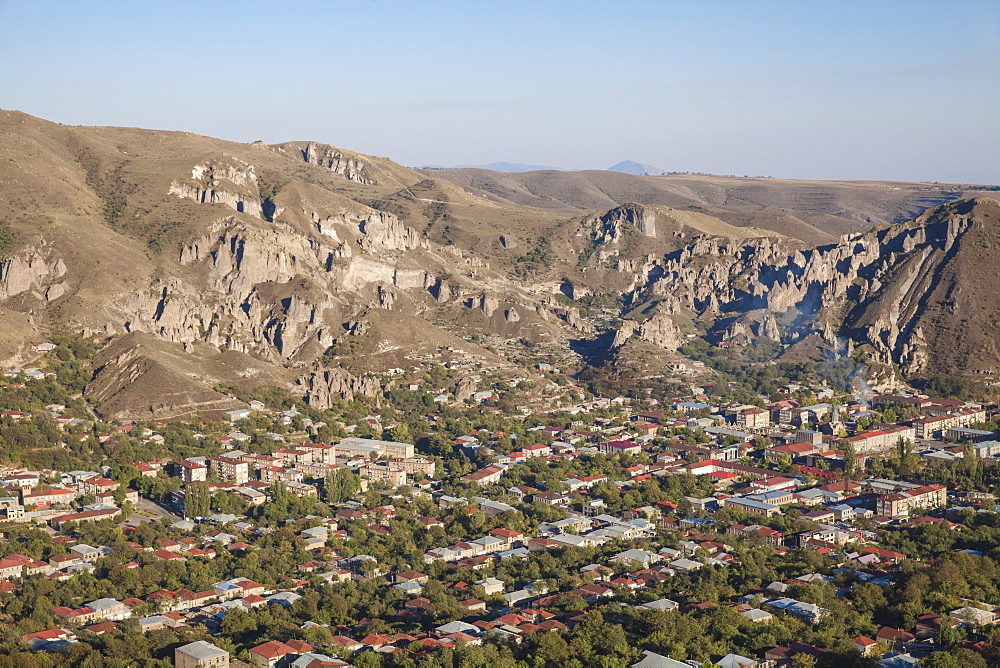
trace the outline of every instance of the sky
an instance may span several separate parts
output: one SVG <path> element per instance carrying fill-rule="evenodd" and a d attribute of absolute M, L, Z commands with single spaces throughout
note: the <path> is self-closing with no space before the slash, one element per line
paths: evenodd
<path fill-rule="evenodd" d="M 161 2 L 0 0 L 0 106 L 70 125 L 106 125 L 181 130 L 237 141 L 313 140 L 392 159 L 409 166 L 515 162 L 601 170 L 627 158 L 666 170 L 808 179 L 879 179 L 1000 184 L 1000 1 L 783 1 L 507 0 L 326 0 Z"/>

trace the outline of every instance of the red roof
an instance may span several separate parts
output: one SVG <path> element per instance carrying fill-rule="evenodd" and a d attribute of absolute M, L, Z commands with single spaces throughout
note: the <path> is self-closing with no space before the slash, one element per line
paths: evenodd
<path fill-rule="evenodd" d="M 279 641 L 269 641 L 248 650 L 251 652 L 267 659 L 277 659 L 291 653 L 297 653 L 291 646 Z"/>

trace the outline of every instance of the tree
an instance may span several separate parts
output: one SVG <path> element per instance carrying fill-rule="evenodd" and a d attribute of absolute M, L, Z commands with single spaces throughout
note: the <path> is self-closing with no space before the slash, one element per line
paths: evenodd
<path fill-rule="evenodd" d="M 947 651 L 935 653 L 925 658 L 921 659 L 920 664 L 923 668 L 984 668 L 988 665 L 986 661 L 982 656 L 970 649 L 966 648 L 958 648 Z"/>
<path fill-rule="evenodd" d="M 857 456 L 855 448 L 852 442 L 846 439 L 843 439 L 840 444 L 842 448 L 844 460 L 844 469 L 845 477 L 849 479 L 854 475 L 857 461 Z"/>
<path fill-rule="evenodd" d="M 190 518 L 207 516 L 210 512 L 211 506 L 211 496 L 208 487 L 202 484 L 193 483 L 187 486 L 184 493 L 184 510 L 185 516 Z"/>
<path fill-rule="evenodd" d="M 360 478 L 349 469 L 345 468 L 340 468 L 327 473 L 325 489 L 327 502 L 333 504 L 343 503 L 352 497 L 360 488 Z"/>

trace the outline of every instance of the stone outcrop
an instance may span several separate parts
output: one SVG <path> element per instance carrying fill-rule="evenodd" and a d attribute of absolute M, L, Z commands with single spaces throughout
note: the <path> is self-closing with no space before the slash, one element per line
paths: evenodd
<path fill-rule="evenodd" d="M 351 155 L 339 149 L 323 144 L 318 144 L 314 142 L 308 142 L 306 146 L 302 151 L 302 158 L 305 162 L 323 167 L 341 175 L 349 180 L 368 185 L 377 183 L 367 172 L 365 163 L 356 155 Z"/>
<path fill-rule="evenodd" d="M 4 260 L 0 260 L 0 301 L 25 293 L 29 293 L 36 298 L 51 302 L 67 292 L 67 283 L 52 284 L 57 280 L 66 275 L 67 269 L 62 259 L 58 257 L 47 257 L 48 253 L 44 247 L 45 254 L 36 249 L 27 249 Z"/>
<path fill-rule="evenodd" d="M 474 393 L 478 390 L 478 386 L 479 378 L 474 376 L 465 376 L 458 381 L 455 391 L 455 399 L 459 402 L 463 402 L 471 398 Z"/>
<path fill-rule="evenodd" d="M 258 186 L 258 181 L 253 165 L 229 157 L 212 160 L 193 166 L 190 181 L 178 180 L 172 183 L 169 189 L 170 194 L 205 204 L 222 204 L 238 212 L 245 213 L 258 218 L 264 217 Z"/>
<path fill-rule="evenodd" d="M 335 368 L 317 370 L 297 380 L 297 384 L 301 387 L 306 401 L 310 406 L 319 410 L 327 410 L 341 401 L 351 401 L 358 397 L 364 397 L 380 400 L 384 389 L 376 378 L 359 378 L 344 369 Z"/>
<path fill-rule="evenodd" d="M 673 351 L 680 347 L 684 341 L 681 331 L 668 315 L 659 313 L 642 323 L 632 320 L 625 320 L 616 333 L 612 346 L 614 348 L 620 347 L 630 338 L 634 336 L 640 339 L 651 343 L 667 350 Z"/>
<path fill-rule="evenodd" d="M 397 217 L 389 213 L 377 211 L 373 211 L 359 221 L 359 228 L 364 237 L 360 242 L 363 249 L 370 250 L 386 249 L 403 251 L 427 246 L 419 237 L 416 231 L 400 222 Z"/>
<path fill-rule="evenodd" d="M 656 237 L 656 216 L 653 210 L 638 204 L 625 204 L 609 211 L 600 218 L 601 232 L 600 242 L 605 243 L 613 243 L 619 241 L 627 227 L 632 227 L 648 237 Z"/>

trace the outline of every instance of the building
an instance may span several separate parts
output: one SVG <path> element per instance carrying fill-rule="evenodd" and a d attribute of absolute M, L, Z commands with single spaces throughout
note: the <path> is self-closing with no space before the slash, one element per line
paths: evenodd
<path fill-rule="evenodd" d="M 994 432 L 963 427 L 954 427 L 948 429 L 945 433 L 944 438 L 949 441 L 965 443 L 966 442 L 977 443 L 992 440 L 995 436 Z"/>
<path fill-rule="evenodd" d="M 759 429 L 766 428 L 770 422 L 770 412 L 759 408 L 755 408 L 736 414 L 736 424 L 742 427 L 750 429 Z"/>
<path fill-rule="evenodd" d="M 189 484 L 193 482 L 203 482 L 207 480 L 208 468 L 206 465 L 188 460 L 183 460 L 177 463 L 182 478 L 185 484 Z"/>
<path fill-rule="evenodd" d="M 219 668 L 227 668 L 230 664 L 230 656 L 228 652 L 206 641 L 196 641 L 176 648 L 174 652 L 174 664 L 176 668 L 202 668 L 206 667 Z"/>
<path fill-rule="evenodd" d="M 781 512 L 780 507 L 772 504 L 747 498 L 735 497 L 724 500 L 724 506 L 733 506 L 752 514 L 758 514 L 770 517 Z"/>
<path fill-rule="evenodd" d="M 82 480 L 78 490 L 83 494 L 98 494 L 116 490 L 121 484 L 117 482 L 100 476 L 96 476 Z"/>
<path fill-rule="evenodd" d="M 281 460 L 283 464 L 289 465 L 302 464 L 308 464 L 313 462 L 314 451 L 309 449 L 301 448 L 282 448 L 273 451 L 273 455 Z"/>
<path fill-rule="evenodd" d="M 499 482 L 505 470 L 496 465 L 489 465 L 479 470 L 461 477 L 461 479 L 481 485 L 486 485 Z"/>
<path fill-rule="evenodd" d="M 312 462 L 323 464 L 334 464 L 336 455 L 336 446 L 329 444 L 308 443 L 299 445 L 298 449 L 311 451 L 312 455 Z"/>
<path fill-rule="evenodd" d="M 759 525 L 746 526 L 738 524 L 733 524 L 727 529 L 726 533 L 746 538 L 758 537 L 763 543 L 775 546 L 782 546 L 784 543 L 784 536 L 781 532 Z"/>
<path fill-rule="evenodd" d="M 889 494 L 881 494 L 876 501 L 876 514 L 889 517 L 907 516 L 913 508 L 930 508 L 943 507 L 947 499 L 946 487 L 934 484 L 913 489 L 909 489 Z"/>
<path fill-rule="evenodd" d="M 210 457 L 208 461 L 210 469 L 215 472 L 220 479 L 232 481 L 238 484 L 243 484 L 249 480 L 249 463 L 232 457 L 222 456 Z"/>
<path fill-rule="evenodd" d="M 107 620 L 119 621 L 131 617 L 131 610 L 121 601 L 111 598 L 101 598 L 86 604 L 87 607 L 94 611 L 93 619 L 98 620 L 102 619 Z"/>
<path fill-rule="evenodd" d="M 623 454 L 631 454 L 636 455 L 641 454 L 642 450 L 641 446 L 631 441 L 610 441 L 597 446 L 601 452 L 612 455 Z"/>
<path fill-rule="evenodd" d="M 44 508 L 56 505 L 68 505 L 72 503 L 77 495 L 75 491 L 68 489 L 55 488 L 44 490 L 34 490 L 22 492 L 22 505 L 34 505 L 39 508 Z"/>
<path fill-rule="evenodd" d="M 357 437 L 344 438 L 337 446 L 337 456 L 343 456 L 352 452 L 352 448 L 359 446 L 364 446 L 360 451 L 370 448 L 375 450 L 378 454 L 392 459 L 401 458 L 413 458 L 415 454 L 414 445 L 406 443 L 387 441 Z"/>
<path fill-rule="evenodd" d="M 764 452 L 764 456 L 770 461 L 780 461 L 782 455 L 788 455 L 792 460 L 801 457 L 816 453 L 820 451 L 814 444 L 807 442 L 796 442 L 767 448 Z"/>
<path fill-rule="evenodd" d="M 959 410 L 952 413 L 945 413 L 922 418 L 913 421 L 912 424 L 917 438 L 930 438 L 940 432 L 945 432 L 951 428 L 962 427 L 975 423 L 986 421 L 986 414 L 984 408 Z"/>
<path fill-rule="evenodd" d="M 108 509 L 90 510 L 58 516 L 50 520 L 50 525 L 57 530 L 61 530 L 66 523 L 71 522 L 92 522 L 117 517 L 121 512 L 121 508 Z"/>
<path fill-rule="evenodd" d="M 299 653 L 290 646 L 280 641 L 268 641 L 252 648 L 248 651 L 252 660 L 255 665 L 269 668 L 278 664 L 284 661 L 286 656 L 290 655 L 294 656 Z"/>
<path fill-rule="evenodd" d="M 47 565 L 42 562 L 38 562 L 25 555 L 19 554 L 13 554 L 0 559 L 0 580 L 7 580 L 33 574 L 47 572 L 51 570 Z"/>
<path fill-rule="evenodd" d="M 407 475 L 404 469 L 388 465 L 382 462 L 363 465 L 358 468 L 358 473 L 362 478 L 367 477 L 371 482 L 382 481 L 386 481 L 393 487 L 398 487 L 407 484 Z"/>
<path fill-rule="evenodd" d="M 894 449 L 901 438 L 905 441 L 911 441 L 916 437 L 923 438 L 914 427 L 899 426 L 873 430 L 864 431 L 847 439 L 854 447 L 856 454 L 864 454 Z"/>
<path fill-rule="evenodd" d="M 434 476 L 436 466 L 435 462 L 429 459 L 417 457 L 411 458 L 402 458 L 392 459 L 388 462 L 390 466 L 400 468 L 410 475 L 423 474 L 429 476 Z"/>
<path fill-rule="evenodd" d="M 976 457 L 980 459 L 997 456 L 1000 455 L 1000 441 L 992 440 L 988 440 L 977 443 L 973 446 L 973 451 Z"/>

